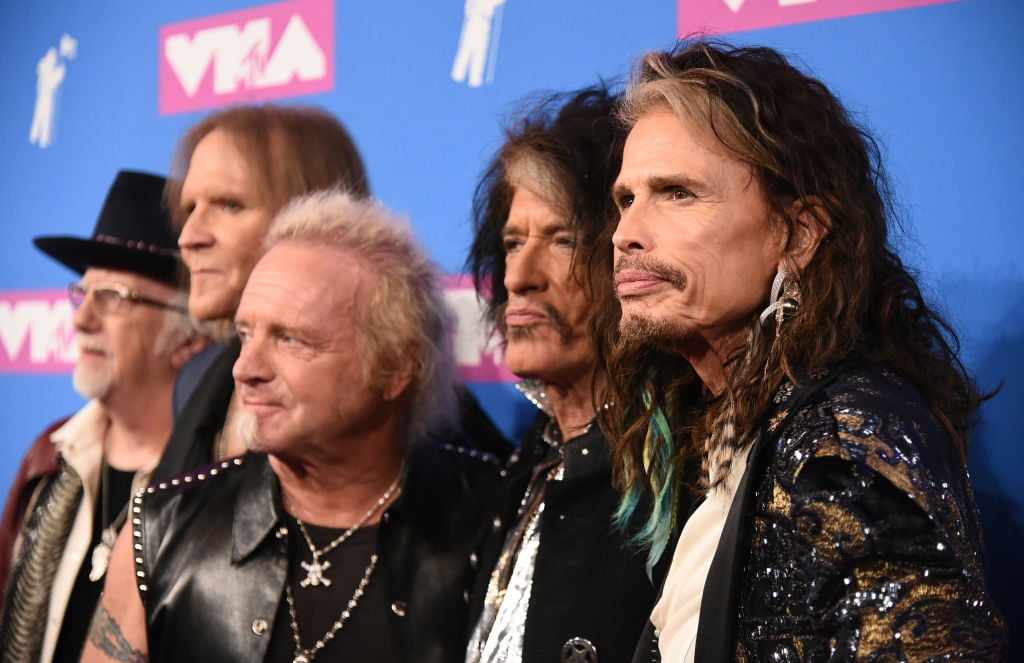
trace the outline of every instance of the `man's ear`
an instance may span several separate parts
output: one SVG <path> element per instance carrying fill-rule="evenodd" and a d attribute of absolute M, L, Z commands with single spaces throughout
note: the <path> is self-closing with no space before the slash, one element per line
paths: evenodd
<path fill-rule="evenodd" d="M 405 391 L 412 381 L 414 373 L 415 363 L 413 358 L 409 357 L 404 363 L 387 377 L 384 381 L 381 391 L 382 396 L 385 401 L 390 402 L 397 400 Z"/>
<path fill-rule="evenodd" d="M 794 223 L 784 253 L 784 258 L 802 270 L 811 262 L 821 242 L 828 233 L 831 225 L 831 219 L 825 207 L 817 196 L 810 196 L 795 201 L 790 208 L 790 213 Z"/>
<path fill-rule="evenodd" d="M 187 361 L 207 347 L 212 344 L 211 338 L 202 334 L 194 334 L 183 339 L 175 350 L 171 353 L 170 358 L 171 364 L 176 370 L 181 368 Z"/>

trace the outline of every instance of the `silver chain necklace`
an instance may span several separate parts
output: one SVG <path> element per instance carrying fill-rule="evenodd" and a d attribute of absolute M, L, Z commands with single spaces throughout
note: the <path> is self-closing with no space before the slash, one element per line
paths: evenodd
<path fill-rule="evenodd" d="M 370 558 L 370 562 L 352 596 L 338 618 L 327 632 L 308 649 L 302 647 L 297 620 L 297 613 L 290 583 L 286 583 L 286 600 L 288 607 L 295 648 L 293 663 L 311 663 L 319 652 L 330 642 L 343 627 L 359 603 L 374 571 L 379 557 L 375 552 Z"/>
<path fill-rule="evenodd" d="M 394 494 L 398 488 L 401 472 L 399 475 L 385 492 L 367 512 L 354 524 L 348 529 L 321 549 L 317 549 L 302 520 L 296 517 L 296 521 L 313 558 L 310 562 L 300 562 L 301 567 L 306 571 L 307 575 L 299 584 L 303 588 L 311 586 L 316 587 L 321 586 L 328 587 L 333 582 L 325 576 L 324 572 L 331 567 L 331 563 L 327 561 L 321 561 L 321 557 L 340 545 L 365 524 Z"/>

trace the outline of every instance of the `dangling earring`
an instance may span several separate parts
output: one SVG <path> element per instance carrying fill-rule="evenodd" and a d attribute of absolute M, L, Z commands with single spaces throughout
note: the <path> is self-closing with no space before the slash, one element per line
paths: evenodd
<path fill-rule="evenodd" d="M 787 279 L 789 272 L 786 267 L 780 267 L 773 281 L 768 306 L 761 312 L 759 319 L 762 326 L 766 324 L 769 318 L 774 314 L 776 325 L 780 326 L 784 321 L 793 317 L 799 308 L 800 300 L 799 292 L 795 283 Z"/>

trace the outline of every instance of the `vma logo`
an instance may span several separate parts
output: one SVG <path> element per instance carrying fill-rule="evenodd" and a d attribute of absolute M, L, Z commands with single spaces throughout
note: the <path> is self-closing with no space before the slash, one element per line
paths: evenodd
<path fill-rule="evenodd" d="M 161 115 L 218 107 L 233 103 L 245 103 L 328 91 L 334 88 L 334 0 L 296 0 L 163 26 L 160 31 L 159 108 Z"/>
<path fill-rule="evenodd" d="M 519 378 L 508 371 L 504 363 L 504 355 L 501 341 L 497 334 L 489 334 L 484 319 L 483 307 L 476 295 L 471 276 L 465 275 L 446 275 L 444 283 L 445 297 L 455 316 L 456 328 L 454 334 L 455 358 L 460 378 L 468 382 L 518 382 Z"/>
<path fill-rule="evenodd" d="M 729 0 L 678 0 L 677 34 L 682 38 L 695 32 L 724 33 L 758 29 L 922 6 L 949 3 L 957 0 Z"/>
<path fill-rule="evenodd" d="M 31 292 L 0 292 L 0 373 L 67 373 L 73 369 L 77 356 L 72 308 L 64 290 Z"/>

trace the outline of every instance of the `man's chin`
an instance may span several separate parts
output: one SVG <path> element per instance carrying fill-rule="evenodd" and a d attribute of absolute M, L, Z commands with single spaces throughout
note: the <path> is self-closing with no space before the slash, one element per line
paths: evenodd
<path fill-rule="evenodd" d="M 533 352 L 525 351 L 518 353 L 506 353 L 505 360 L 506 368 L 517 377 L 523 380 L 535 380 L 546 381 L 559 367 L 558 359 L 561 354 L 557 353 L 539 352 L 534 347 Z"/>
<path fill-rule="evenodd" d="M 534 337 L 520 336 L 516 338 L 508 337 L 504 354 L 506 366 L 511 373 L 528 380 L 524 373 L 529 373 L 536 369 L 540 356 L 547 355 L 543 351 L 543 345 L 536 343 Z"/>
<path fill-rule="evenodd" d="M 112 380 L 109 374 L 83 370 L 79 368 L 73 373 L 73 387 L 78 394 L 87 399 L 103 399 L 109 394 L 112 384 Z"/>
<path fill-rule="evenodd" d="M 506 367 L 510 373 L 523 380 L 538 379 L 542 379 L 539 369 L 535 362 L 513 361 L 506 359 Z"/>
<path fill-rule="evenodd" d="M 685 335 L 684 331 L 677 326 L 671 324 L 664 320 L 644 315 L 631 314 L 624 312 L 619 325 L 619 330 L 623 339 L 633 344 L 644 345 L 651 345 L 663 349 L 671 350 L 678 345 Z"/>
<path fill-rule="evenodd" d="M 225 298 L 224 293 L 215 292 L 213 293 L 191 293 L 188 305 L 191 316 L 199 321 L 217 325 L 230 323 L 233 328 L 233 320 L 238 304 L 238 299 Z"/>

